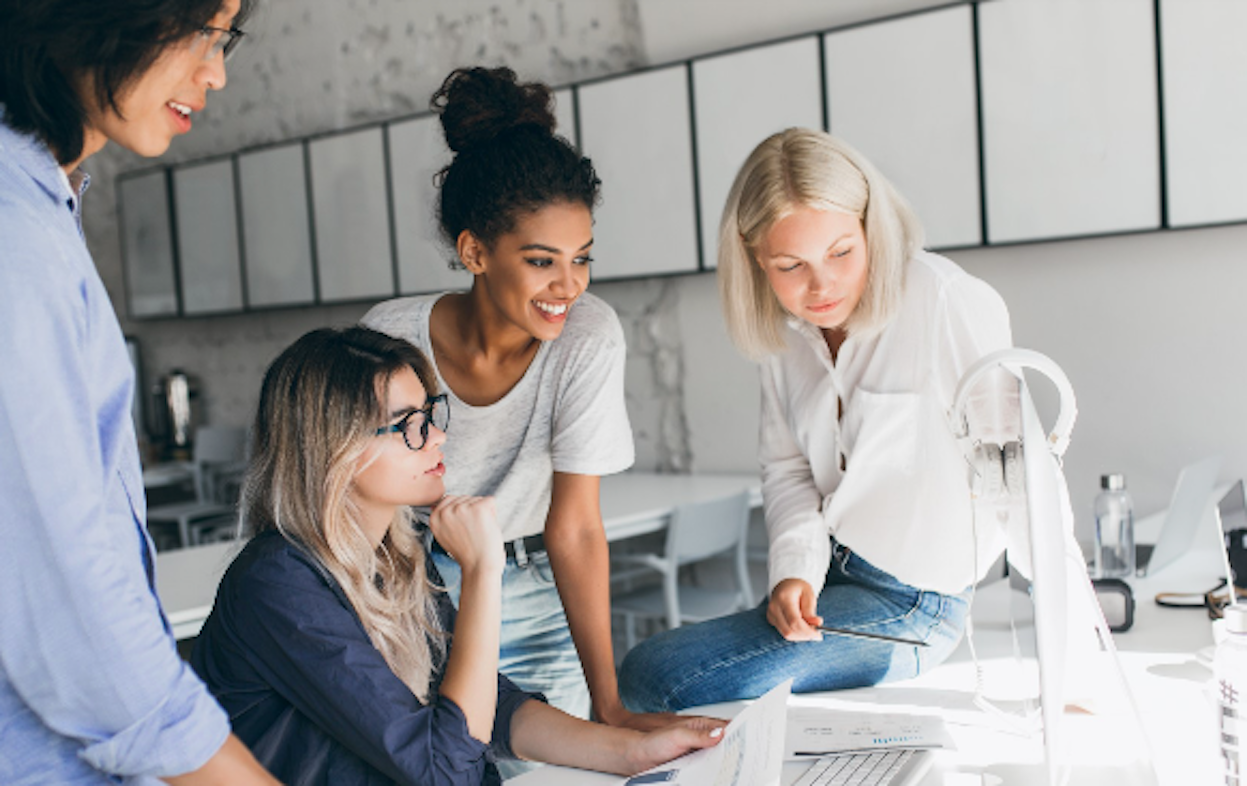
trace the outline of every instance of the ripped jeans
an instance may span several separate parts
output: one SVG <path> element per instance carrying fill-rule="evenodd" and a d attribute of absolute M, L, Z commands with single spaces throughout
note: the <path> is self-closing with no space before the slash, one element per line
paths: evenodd
<path fill-rule="evenodd" d="M 826 625 L 927 641 L 929 648 L 826 634 L 817 642 L 789 642 L 766 620 L 767 600 L 753 609 L 698 624 L 671 629 L 644 641 L 627 654 L 619 675 L 620 692 L 627 709 L 638 712 L 678 711 L 693 706 L 757 698 L 787 678 L 794 678 L 794 693 L 838 690 L 912 677 L 942 662 L 960 642 L 968 609 L 969 589 L 956 596 L 921 590 L 902 583 L 833 541 L 833 557 L 816 608 Z"/>

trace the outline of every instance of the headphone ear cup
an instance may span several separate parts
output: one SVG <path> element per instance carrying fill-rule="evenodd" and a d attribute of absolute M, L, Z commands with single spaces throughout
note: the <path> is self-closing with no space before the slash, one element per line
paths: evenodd
<path fill-rule="evenodd" d="M 1002 454 L 1003 460 L 1003 481 L 1009 496 L 1013 498 L 1023 498 L 1026 492 L 1025 485 L 1025 469 L 1020 444 L 1014 440 L 1005 444 Z"/>
<path fill-rule="evenodd" d="M 980 443 L 975 447 L 974 460 L 974 471 L 972 481 L 972 494 L 976 499 L 991 500 L 999 499 L 1005 491 L 1003 469 L 1000 448 L 993 443 Z"/>

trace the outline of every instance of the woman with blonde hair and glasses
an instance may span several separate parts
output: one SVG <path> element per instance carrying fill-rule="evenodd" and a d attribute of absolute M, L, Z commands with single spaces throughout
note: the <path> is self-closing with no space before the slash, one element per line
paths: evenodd
<path fill-rule="evenodd" d="M 628 775 L 718 741 L 723 722 L 688 718 L 650 734 L 576 719 L 521 690 L 498 672 L 504 550 L 492 498 L 445 496 L 443 455 L 450 412 L 428 359 L 409 343 L 362 327 L 313 330 L 282 353 L 266 372 L 253 431 L 253 457 L 244 489 L 243 520 L 254 536 L 228 569 L 191 661 L 229 715 L 235 733 L 278 778 L 287 783 L 457 785 L 499 783 L 496 758 L 522 758 Z M 459 564 L 461 576 L 458 619 L 412 520 L 411 506 L 432 506 L 431 532 Z"/>
<path fill-rule="evenodd" d="M 1007 308 L 993 288 L 942 257 L 923 250 L 921 225 L 898 193 L 867 160 L 842 141 L 823 132 L 794 128 L 775 134 L 756 147 L 736 177 L 721 220 L 719 278 L 725 320 L 737 348 L 759 363 L 762 394 L 760 453 L 769 548 L 769 599 L 755 609 L 655 636 L 628 654 L 619 677 L 625 703 L 634 711 L 674 711 L 695 705 L 756 697 L 790 676 L 798 693 L 840 689 L 914 676 L 946 658 L 963 635 L 969 589 L 1002 551 L 1002 532 L 973 515 L 965 461 L 946 419 L 959 379 L 975 360 L 1012 344 Z M 1011 409 L 989 391 L 971 402 L 968 414 L 974 433 L 986 442 L 1005 443 L 1012 427 Z"/>

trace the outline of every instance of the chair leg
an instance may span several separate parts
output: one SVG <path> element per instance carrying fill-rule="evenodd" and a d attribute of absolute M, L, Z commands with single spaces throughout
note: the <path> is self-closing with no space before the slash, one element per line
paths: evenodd
<path fill-rule="evenodd" d="M 637 641 L 635 619 L 635 615 L 626 612 L 623 614 L 625 623 L 625 642 L 628 652 L 637 645 Z"/>
<path fill-rule="evenodd" d="M 188 548 L 192 546 L 192 542 L 189 521 L 185 515 L 178 518 L 178 530 L 182 548 Z"/>
<path fill-rule="evenodd" d="M 736 552 L 735 566 L 737 577 L 737 581 L 741 599 L 741 609 L 748 609 L 752 607 L 754 602 L 754 596 L 749 575 L 747 544 L 743 538 Z"/>
<path fill-rule="evenodd" d="M 669 629 L 675 629 L 680 627 L 682 619 L 679 602 L 678 589 L 678 566 L 671 564 L 664 573 L 664 596 L 667 613 Z"/>

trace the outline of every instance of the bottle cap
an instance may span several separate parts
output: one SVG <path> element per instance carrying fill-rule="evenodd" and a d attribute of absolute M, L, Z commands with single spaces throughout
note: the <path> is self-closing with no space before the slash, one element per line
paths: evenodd
<path fill-rule="evenodd" d="M 1239 603 L 1234 603 L 1225 607 L 1223 611 L 1223 615 L 1226 633 L 1247 634 L 1247 605 Z"/>
<path fill-rule="evenodd" d="M 1101 476 L 1101 487 L 1106 490 L 1115 491 L 1124 489 L 1126 485 L 1124 474 L 1118 473 L 1106 474 Z"/>

